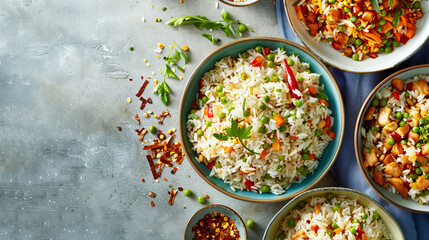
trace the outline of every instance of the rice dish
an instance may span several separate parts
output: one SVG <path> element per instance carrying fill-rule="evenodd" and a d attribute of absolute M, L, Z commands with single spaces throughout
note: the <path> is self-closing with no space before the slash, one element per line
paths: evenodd
<path fill-rule="evenodd" d="M 420 75 L 404 81 L 398 78 L 392 79 L 391 86 L 384 87 L 377 92 L 364 116 L 364 122 L 361 132 L 363 140 L 363 166 L 368 169 L 375 182 L 392 192 L 400 194 L 405 199 L 409 197 L 421 204 L 429 204 L 429 198 L 429 145 L 429 87 L 428 83 L 429 75 Z"/>
<path fill-rule="evenodd" d="M 226 57 L 216 63 L 214 69 L 206 72 L 200 81 L 200 89 L 197 100 L 192 106 L 193 110 L 188 114 L 187 129 L 189 139 L 198 156 L 196 160 L 205 163 L 211 170 L 210 176 L 214 176 L 229 184 L 232 190 L 246 190 L 262 193 L 282 194 L 294 183 L 298 183 L 314 172 L 318 165 L 319 159 L 331 140 L 335 138 L 335 133 L 331 130 L 334 121 L 319 74 L 311 72 L 309 64 L 300 61 L 299 57 L 294 55 L 288 56 L 283 48 L 272 50 L 259 46 L 240 54 L 238 58 Z"/>
<path fill-rule="evenodd" d="M 328 240 L 333 239 L 346 239 L 350 240 L 363 239 L 373 240 L 378 239 L 393 239 L 389 231 L 378 213 L 372 208 L 368 208 L 360 204 L 358 200 L 354 199 L 350 199 L 342 195 L 336 195 L 329 193 L 325 196 L 317 196 L 299 202 L 298 207 L 289 213 L 284 219 L 280 226 L 280 229 L 276 236 L 276 240 L 291 239 L 324 239 Z"/>

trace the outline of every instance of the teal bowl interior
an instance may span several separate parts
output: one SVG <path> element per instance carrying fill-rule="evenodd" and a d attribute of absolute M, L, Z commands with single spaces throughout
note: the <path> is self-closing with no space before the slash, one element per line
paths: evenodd
<path fill-rule="evenodd" d="M 192 227 L 196 225 L 199 220 L 203 218 L 206 214 L 209 214 L 215 212 L 222 213 L 234 221 L 240 235 L 240 239 L 245 240 L 247 239 L 247 231 L 243 221 L 239 215 L 233 210 L 230 208 L 223 205 L 215 204 L 211 205 L 209 205 L 204 207 L 199 210 L 192 216 L 187 225 L 185 231 L 185 240 L 189 240 L 193 239 L 194 235 L 192 231 Z"/>
<path fill-rule="evenodd" d="M 351 199 L 356 199 L 364 206 L 369 208 L 373 208 L 379 213 L 381 218 L 386 226 L 392 234 L 394 240 L 404 240 L 405 238 L 400 227 L 392 215 L 378 203 L 373 199 L 367 195 L 360 192 L 356 190 L 352 189 L 337 187 L 330 187 L 324 188 L 314 189 L 306 192 L 296 197 L 287 203 L 273 218 L 268 225 L 263 236 L 263 240 L 275 239 L 278 231 L 283 220 L 288 214 L 292 210 L 297 207 L 299 202 L 310 198 L 316 196 L 324 196 L 328 193 L 332 193 L 335 195 L 342 195 L 346 196 Z"/>
<path fill-rule="evenodd" d="M 387 86 L 391 86 L 391 80 L 394 78 L 400 78 L 404 80 L 404 81 L 413 77 L 417 75 L 429 75 L 429 64 L 425 64 L 411 67 L 397 72 L 389 76 L 377 85 L 367 98 L 362 107 L 356 124 L 355 133 L 355 153 L 360 167 L 365 177 L 369 183 L 372 188 L 382 197 L 387 201 L 405 210 L 414 212 L 418 213 L 429 214 L 429 204 L 423 205 L 416 202 L 410 198 L 406 199 L 403 199 L 400 194 L 396 194 L 391 192 L 385 188 L 376 183 L 372 178 L 368 169 L 363 167 L 362 146 L 362 138 L 359 130 L 362 128 L 364 122 L 363 119 L 364 114 L 370 106 L 370 104 L 375 97 L 375 93 L 379 90 Z"/>
<path fill-rule="evenodd" d="M 180 127 L 182 143 L 188 158 L 199 175 L 211 185 L 222 192 L 232 197 L 242 200 L 256 202 L 276 202 L 288 199 L 310 188 L 320 180 L 327 172 L 334 162 L 339 150 L 342 141 L 344 129 L 344 110 L 342 97 L 334 78 L 324 64 L 320 62 L 317 58 L 302 47 L 294 43 L 283 39 L 270 37 L 255 37 L 236 40 L 220 47 L 203 60 L 196 69 L 190 78 L 184 91 L 181 102 L 180 117 Z M 199 79 L 208 71 L 214 68 L 215 62 L 225 57 L 238 57 L 238 54 L 250 48 L 254 48 L 259 45 L 275 49 L 285 47 L 287 55 L 295 54 L 299 56 L 301 61 L 309 63 L 311 71 L 321 75 L 321 81 L 325 86 L 325 91 L 329 98 L 328 102 L 333 114 L 335 120 L 333 130 L 336 135 L 336 137 L 328 146 L 325 150 L 318 167 L 314 173 L 310 175 L 302 182 L 298 184 L 294 184 L 284 193 L 280 195 L 269 193 L 260 194 L 249 191 L 231 190 L 230 185 L 215 177 L 209 177 L 211 170 L 203 163 L 197 161 L 197 155 L 192 149 L 192 145 L 189 141 L 186 128 L 187 116 L 191 109 L 191 102 L 195 100 L 196 94 L 199 90 Z"/>

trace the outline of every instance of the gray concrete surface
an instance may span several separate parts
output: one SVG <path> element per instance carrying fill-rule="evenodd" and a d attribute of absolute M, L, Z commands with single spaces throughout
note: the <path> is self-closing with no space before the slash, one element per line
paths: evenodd
<path fill-rule="evenodd" d="M 253 219 L 257 226 L 248 232 L 250 239 L 260 239 L 269 220 L 286 203 L 260 204 L 242 202 L 221 194 L 200 179 L 186 159 L 174 176 L 167 170 L 163 175 L 168 181 L 154 182 L 135 130 L 138 126 L 133 118 L 135 113 L 141 114 L 135 94 L 142 83 L 139 76 L 152 76 L 151 71 L 157 71 L 162 62 L 154 51 L 158 41 L 168 46 L 175 40 L 180 46 L 187 44 L 190 48 L 190 60 L 183 80 L 168 80 L 173 89 L 169 109 L 173 116 L 158 127 L 165 131 L 178 125 L 178 107 L 182 90 L 193 69 L 210 52 L 216 48 L 200 36 L 203 32 L 192 26 L 173 28 L 164 24 L 170 17 L 199 14 L 219 20 L 221 8 L 225 8 L 233 17 L 246 23 L 256 31 L 245 36 L 280 36 L 273 0 L 264 0 L 247 8 L 233 8 L 220 3 L 217 10 L 213 0 L 184 0 L 183 5 L 177 0 L 74 0 L 0 0 L 0 239 L 182 239 L 186 224 L 191 215 L 202 206 L 193 198 L 186 198 L 180 191 L 173 206 L 167 204 L 169 187 L 189 188 L 198 195 L 210 195 L 209 203 L 225 204 L 236 210 L 244 220 Z M 154 104 L 145 108 L 159 114 L 165 108 L 157 96 L 150 93 L 153 87 L 150 83 L 143 96 L 154 98 Z M 149 191 L 156 192 L 155 207 L 150 207 Z M 213 34 L 225 43 L 231 40 L 218 31 Z M 154 117 L 142 120 L 142 126 L 156 123 Z M 334 184 L 331 177 L 323 180 L 325 185 Z M 130 104 L 125 100 L 131 96 L 134 101 Z M 155 22 L 154 18 L 161 18 L 163 22 Z M 147 68 L 145 58 L 152 65 Z M 118 125 L 124 129 L 120 132 L 116 129 Z M 140 182 L 143 176 L 147 182 Z M 132 45 L 136 50 L 130 51 Z"/>

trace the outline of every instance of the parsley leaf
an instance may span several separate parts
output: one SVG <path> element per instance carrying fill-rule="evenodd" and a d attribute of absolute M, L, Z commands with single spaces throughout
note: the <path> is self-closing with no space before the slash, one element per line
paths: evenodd
<path fill-rule="evenodd" d="M 216 139 L 224 141 L 226 141 L 230 138 L 238 138 L 243 147 L 251 153 L 254 154 L 260 154 L 258 153 L 257 153 L 245 146 L 244 142 L 243 144 L 243 139 L 249 139 L 251 138 L 251 134 L 252 126 L 246 127 L 247 126 L 238 127 L 238 122 L 235 120 L 231 119 L 231 127 L 225 129 L 225 134 L 221 133 L 214 133 L 213 135 Z"/>
<path fill-rule="evenodd" d="M 369 1 L 371 2 L 373 8 L 376 12 L 380 12 L 379 5 L 379 4 L 378 0 L 373 0 Z"/>
<path fill-rule="evenodd" d="M 217 139 L 222 141 L 226 141 L 230 138 L 228 136 L 223 134 L 224 133 L 214 133 L 213 136 Z"/>
<path fill-rule="evenodd" d="M 207 34 L 203 34 L 201 35 L 211 41 L 213 45 L 216 45 L 216 41 L 213 35 Z"/>

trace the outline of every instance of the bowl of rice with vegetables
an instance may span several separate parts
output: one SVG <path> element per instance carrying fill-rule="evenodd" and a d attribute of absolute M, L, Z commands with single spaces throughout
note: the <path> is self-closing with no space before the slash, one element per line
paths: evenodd
<path fill-rule="evenodd" d="M 364 194 L 352 189 L 336 187 L 322 188 L 308 191 L 296 197 L 286 204 L 274 217 L 268 225 L 264 235 L 263 239 L 273 239 L 277 240 L 290 239 L 364 239 L 373 240 L 377 239 L 392 240 L 400 240 L 405 239 L 398 224 L 392 216 L 380 205 L 375 200 Z"/>
<path fill-rule="evenodd" d="M 333 163 L 342 139 L 344 124 L 344 112 L 340 92 L 329 71 L 302 48 L 285 40 L 273 38 L 248 38 L 232 42 L 221 47 L 204 60 L 191 77 L 182 99 L 181 114 L 181 133 L 188 159 L 203 179 L 222 192 L 242 200 L 259 202 L 278 201 L 292 197 L 309 188 L 319 181 Z"/>
<path fill-rule="evenodd" d="M 371 93 L 362 107 L 355 130 L 355 150 L 359 164 L 371 186 L 384 198 L 388 201 L 407 210 L 423 213 L 429 213 L 429 113 L 429 65 L 421 65 L 408 68 L 393 74 L 380 83 Z"/>
<path fill-rule="evenodd" d="M 429 8 L 429 2 L 417 0 L 352 0 L 348 1 L 330 0 L 305 0 L 289 1 L 285 0 L 284 3 L 290 25 L 302 42 L 314 53 L 329 64 L 343 70 L 354 72 L 374 72 L 388 69 L 397 65 L 408 58 L 420 48 L 428 40 L 429 22 L 429 16 L 427 12 Z"/>

